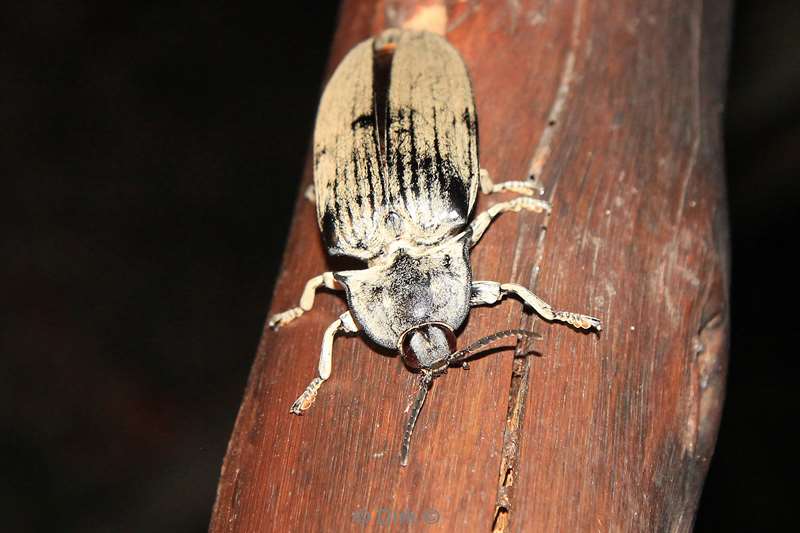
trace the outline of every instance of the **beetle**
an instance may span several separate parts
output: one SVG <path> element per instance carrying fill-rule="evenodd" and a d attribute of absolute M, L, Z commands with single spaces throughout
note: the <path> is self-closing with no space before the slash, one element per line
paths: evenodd
<path fill-rule="evenodd" d="M 390 29 L 353 47 L 336 69 L 321 96 L 314 132 L 314 184 L 309 192 L 316 203 L 317 219 L 328 254 L 352 257 L 365 263 L 365 268 L 320 274 L 307 282 L 298 306 L 270 317 L 269 325 L 276 330 L 312 309 L 317 288 L 344 289 L 349 308 L 324 333 L 317 375 L 289 410 L 298 416 L 311 406 L 322 383 L 331 376 L 333 340 L 338 333 L 363 333 L 377 345 L 398 351 L 407 366 L 421 373 L 420 389 L 407 422 L 401 452 L 401 464 L 407 464 L 410 439 L 418 415 L 433 379 L 486 343 L 505 336 L 529 337 L 537 335 L 525 330 L 506 330 L 484 338 L 464 350 L 457 351 L 455 333 L 467 316 L 471 306 L 493 304 L 511 294 L 547 320 L 567 323 L 578 329 L 601 329 L 601 322 L 595 317 L 556 309 L 521 285 L 471 279 L 470 250 L 481 238 L 493 220 L 502 213 L 526 210 L 539 213 L 551 211 L 549 203 L 534 196 L 543 192 L 534 179 L 494 183 L 487 171 L 479 167 L 477 118 L 468 70 L 457 51 L 442 36 L 422 31 Z M 497 204 L 470 220 L 479 190 L 488 195 L 508 190 L 520 194 L 517 198 Z"/>

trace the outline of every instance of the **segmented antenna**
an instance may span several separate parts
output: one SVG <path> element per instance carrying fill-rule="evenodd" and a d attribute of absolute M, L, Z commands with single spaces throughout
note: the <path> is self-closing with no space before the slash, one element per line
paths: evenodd
<path fill-rule="evenodd" d="M 467 347 L 450 355 L 450 362 L 454 362 L 465 358 L 479 349 L 499 339 L 512 336 L 540 339 L 543 338 L 537 333 L 529 330 L 519 329 L 513 329 L 500 331 L 482 338 L 476 341 Z"/>
<path fill-rule="evenodd" d="M 410 443 L 417 420 L 423 406 L 429 390 L 433 381 L 442 372 L 424 370 L 420 382 L 420 387 L 410 413 L 405 429 L 401 446 L 401 466 L 407 466 L 410 448 Z M 542 338 L 538 334 L 530 330 L 518 329 L 512 329 L 497 332 L 482 338 L 463 349 L 452 353 L 448 358 L 448 364 L 465 358 L 482 347 L 502 338 L 513 336 L 535 338 Z"/>
<path fill-rule="evenodd" d="M 401 446 L 401 466 L 407 466 L 411 439 L 418 417 L 424 403 L 434 377 L 433 373 L 424 373 L 420 381 L 420 388 L 414 403 L 411 408 L 411 411 L 405 429 Z"/>

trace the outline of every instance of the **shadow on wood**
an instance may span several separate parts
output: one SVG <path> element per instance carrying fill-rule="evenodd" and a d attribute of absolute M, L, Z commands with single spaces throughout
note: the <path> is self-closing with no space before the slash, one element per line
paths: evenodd
<path fill-rule="evenodd" d="M 729 3 L 628 1 L 608 4 L 585 0 L 484 4 L 460 3 L 446 9 L 433 2 L 371 2 L 351 0 L 344 3 L 332 53 L 332 68 L 354 44 L 384 28 L 423 20 L 442 27 L 471 70 L 480 124 L 481 162 L 498 180 L 520 179 L 532 172 L 541 179 L 554 206 L 550 217 L 528 213 L 503 216 L 473 252 L 473 277 L 526 284 L 555 306 L 596 315 L 605 322 L 602 335 L 584 334 L 525 315 L 517 301 L 473 310 L 458 342 L 462 346 L 499 328 L 533 327 L 545 337 L 533 347 L 542 357 L 513 358 L 509 350 L 476 360 L 469 371 L 454 369 L 435 383 L 416 431 L 409 467 L 399 466 L 400 439 L 417 380 L 397 359 L 377 352 L 360 337 L 337 340 L 332 376 L 305 417 L 290 416 L 287 408 L 315 374 L 322 332 L 347 306 L 339 296 L 321 293 L 314 310 L 275 334 L 265 329 L 223 467 L 210 531 L 338 531 L 393 526 L 472 531 L 690 530 L 715 438 L 723 395 L 728 333 L 728 242 L 720 132 L 729 14 Z M 294 306 L 306 280 L 327 269 L 312 204 L 299 199 L 271 312 Z M 482 198 L 477 211 L 498 200 Z"/>

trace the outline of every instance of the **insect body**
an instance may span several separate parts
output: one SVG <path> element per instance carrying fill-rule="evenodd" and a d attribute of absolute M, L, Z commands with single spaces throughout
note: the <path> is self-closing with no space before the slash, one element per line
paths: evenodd
<path fill-rule="evenodd" d="M 365 269 L 323 273 L 307 282 L 299 306 L 271 317 L 269 324 L 276 329 L 311 309 L 317 288 L 345 289 L 349 310 L 332 323 L 324 334 L 318 375 L 291 407 L 291 413 L 300 414 L 312 404 L 320 386 L 331 374 L 333 339 L 339 333 L 363 333 L 378 345 L 399 351 L 405 363 L 423 374 L 420 392 L 407 425 L 401 460 L 405 465 L 411 432 L 432 380 L 486 341 L 508 335 L 533 335 L 523 330 L 508 330 L 482 340 L 466 350 L 457 351 L 454 332 L 464 321 L 472 305 L 493 304 L 507 295 L 517 296 L 545 319 L 564 322 L 583 329 L 602 329 L 599 319 L 577 313 L 558 311 L 521 285 L 471 279 L 470 249 L 479 241 L 493 219 L 507 211 L 550 211 L 549 203 L 532 196 L 540 190 L 533 180 L 493 183 L 487 172 L 479 168 L 477 119 L 468 71 L 456 50 L 440 36 L 426 32 L 388 30 L 375 38 L 366 40 L 350 51 L 336 70 L 322 95 L 314 135 L 314 193 L 319 224 L 328 253 L 358 258 L 367 264 Z M 479 189 L 487 194 L 508 190 L 524 195 L 495 205 L 469 222 Z"/>

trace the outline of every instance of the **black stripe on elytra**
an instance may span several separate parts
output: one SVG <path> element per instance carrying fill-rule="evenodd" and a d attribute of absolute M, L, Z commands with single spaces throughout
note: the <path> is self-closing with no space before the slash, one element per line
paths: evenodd
<path fill-rule="evenodd" d="M 443 159 L 441 155 L 439 137 L 440 133 L 438 128 L 436 106 L 433 106 L 434 144 L 434 167 L 429 175 L 429 189 L 434 177 L 438 178 L 439 186 L 439 194 L 446 190 L 448 183 L 452 178 L 449 171 L 450 170 L 443 165 Z"/>
<path fill-rule="evenodd" d="M 471 156 L 473 148 L 473 134 L 472 130 L 470 126 L 469 115 L 469 110 L 467 107 L 465 110 L 467 131 L 468 133 L 468 143 L 466 156 L 467 158 L 467 165 L 469 170 L 469 174 L 470 184 L 472 180 L 479 179 L 479 175 L 475 175 L 472 163 L 473 160 Z"/>
<path fill-rule="evenodd" d="M 392 65 L 397 44 L 393 42 L 381 49 L 373 49 L 373 105 L 376 118 L 376 129 L 375 133 L 379 162 L 378 169 L 379 175 L 370 177 L 371 187 L 371 204 L 374 215 L 376 202 L 375 193 L 378 187 L 378 180 L 382 191 L 383 205 L 391 204 L 388 167 L 390 158 L 389 133 L 390 124 L 389 93 L 391 82 Z"/>
<path fill-rule="evenodd" d="M 373 128 L 375 125 L 375 118 L 373 114 L 363 114 L 354 119 L 351 123 L 351 129 L 354 133 L 358 128 Z"/>
<path fill-rule="evenodd" d="M 464 119 L 469 135 L 469 153 L 471 154 L 473 147 L 473 138 L 474 140 L 474 149 L 477 157 L 479 154 L 479 137 L 478 118 L 476 113 L 470 111 L 469 107 L 464 109 Z"/>
<path fill-rule="evenodd" d="M 336 174 L 333 183 L 333 202 L 334 200 L 332 226 L 334 234 L 335 245 L 338 246 L 341 238 L 349 242 L 348 235 L 343 235 L 345 228 L 342 223 L 344 209 L 340 190 L 342 187 L 346 188 L 347 184 L 342 182 L 347 179 L 347 169 L 340 166 L 339 163 L 341 159 L 337 157 Z"/>
<path fill-rule="evenodd" d="M 357 151 L 359 146 L 358 143 L 358 138 L 354 130 L 353 135 L 351 157 L 352 171 L 353 181 L 352 185 L 355 196 L 355 200 L 360 208 L 362 204 L 362 198 L 360 190 L 360 178 L 358 174 L 359 170 L 358 163 L 358 155 Z"/>
<path fill-rule="evenodd" d="M 366 194 L 370 208 L 370 217 L 374 217 L 375 211 L 375 202 L 376 200 L 375 195 L 377 187 L 380 185 L 380 180 L 375 180 L 375 176 L 373 174 L 372 165 L 368 159 L 366 162 L 366 183 L 367 189 Z"/>
<path fill-rule="evenodd" d="M 462 218 L 466 218 L 468 209 L 468 204 L 467 191 L 464 182 L 457 174 L 450 164 L 447 164 L 452 174 L 447 186 L 447 192 L 451 206 L 457 211 Z"/>
<path fill-rule="evenodd" d="M 378 157 L 383 163 L 381 166 L 385 167 L 386 161 L 386 145 L 388 122 L 388 94 L 391 82 L 391 70 L 394 54 L 394 47 L 389 46 L 379 49 L 373 49 L 373 84 L 372 88 L 373 104 L 373 115 L 377 129 L 376 134 L 378 145 Z"/>
<path fill-rule="evenodd" d="M 410 152 L 410 168 L 411 172 L 410 189 L 415 198 L 419 198 L 419 158 L 416 141 L 416 133 L 414 120 L 415 112 L 413 109 L 409 109 L 409 122 L 411 143 Z"/>
<path fill-rule="evenodd" d="M 350 202 L 346 202 L 346 208 L 349 218 L 348 223 L 349 221 L 348 228 L 348 237 L 347 242 L 351 244 L 354 239 L 357 239 L 357 235 L 355 233 L 355 226 L 353 223 L 354 218 L 353 214 L 352 203 Z"/>
<path fill-rule="evenodd" d="M 331 251 L 337 248 L 336 230 L 335 216 L 331 209 L 326 208 L 322 218 L 322 228 L 323 240 L 330 251 Z"/>
<path fill-rule="evenodd" d="M 397 149 L 392 146 L 386 149 L 392 150 L 391 155 L 395 165 L 395 178 L 397 179 L 399 187 L 398 188 L 402 197 L 403 204 L 407 206 L 407 194 L 406 187 L 404 183 L 405 165 L 403 154 Z M 395 135 L 398 139 L 398 146 L 402 146 L 402 136 L 410 134 L 404 127 L 405 110 L 401 108 L 397 110 L 392 118 Z M 388 203 L 393 204 L 400 199 L 392 198 Z M 391 142 L 391 138 L 387 138 L 387 142 Z M 400 127 L 395 127 L 395 123 L 400 125 Z"/>

